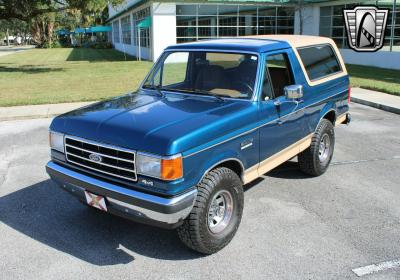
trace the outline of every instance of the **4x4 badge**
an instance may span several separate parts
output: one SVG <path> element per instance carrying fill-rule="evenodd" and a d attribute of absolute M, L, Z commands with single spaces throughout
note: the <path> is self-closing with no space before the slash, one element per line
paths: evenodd
<path fill-rule="evenodd" d="M 365 52 L 371 52 L 379 50 L 383 46 L 388 13 L 389 9 L 379 9 L 373 6 L 358 6 L 353 9 L 343 9 L 343 15 L 345 20 L 349 47 L 356 51 Z"/>

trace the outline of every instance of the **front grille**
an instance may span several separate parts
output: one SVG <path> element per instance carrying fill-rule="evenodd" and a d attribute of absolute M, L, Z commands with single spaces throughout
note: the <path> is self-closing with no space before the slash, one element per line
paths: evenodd
<path fill-rule="evenodd" d="M 67 161 L 72 164 L 89 169 L 93 171 L 128 180 L 133 181 L 137 181 L 135 158 L 135 152 L 127 149 L 119 148 L 104 144 L 101 144 L 79 138 L 69 136 L 65 136 L 65 152 Z M 92 160 L 90 157 L 92 154 Z M 100 156 L 100 161 L 98 156 Z"/>

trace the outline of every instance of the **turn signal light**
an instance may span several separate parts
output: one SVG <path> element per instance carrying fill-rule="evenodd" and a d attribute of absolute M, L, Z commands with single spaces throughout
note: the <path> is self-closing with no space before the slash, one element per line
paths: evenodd
<path fill-rule="evenodd" d="M 169 159 L 162 159 L 161 162 L 161 178 L 165 180 L 175 180 L 183 177 L 183 170 L 182 157 L 175 157 L 177 158 Z"/>

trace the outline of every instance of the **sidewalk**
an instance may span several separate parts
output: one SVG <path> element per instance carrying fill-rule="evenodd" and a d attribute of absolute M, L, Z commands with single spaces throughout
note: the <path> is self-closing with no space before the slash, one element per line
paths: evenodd
<path fill-rule="evenodd" d="M 352 88 L 351 95 L 351 101 L 357 103 L 365 105 L 393 113 L 400 114 L 400 96 L 397 96 L 366 89 L 358 88 Z"/>
<path fill-rule="evenodd" d="M 76 109 L 90 104 L 94 102 L 82 102 L 78 103 L 68 103 L 54 104 L 36 105 L 24 106 L 4 107 L 0 107 L 0 121 L 24 119 L 47 118 L 62 114 L 75 109 Z"/>
<path fill-rule="evenodd" d="M 16 53 L 19 52 L 24 51 L 35 48 L 34 46 L 28 45 L 26 46 L 0 46 L 0 57 L 3 56 Z"/>
<path fill-rule="evenodd" d="M 94 102 L 81 102 L 79 103 L 68 103 L 54 104 L 36 105 L 26 106 L 4 107 L 0 107 L 0 121 L 24 119 L 45 118 L 53 117 L 90 104 Z M 358 103 L 394 113 L 400 114 L 400 97 L 379 92 L 358 88 L 352 88 L 351 99 L 353 102 Z"/>

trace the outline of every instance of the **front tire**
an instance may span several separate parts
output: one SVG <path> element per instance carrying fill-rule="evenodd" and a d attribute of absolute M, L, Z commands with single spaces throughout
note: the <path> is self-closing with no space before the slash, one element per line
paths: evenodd
<path fill-rule="evenodd" d="M 208 173 L 198 185 L 198 194 L 193 209 L 181 226 L 177 229 L 178 235 L 182 242 L 190 248 L 198 252 L 205 254 L 212 254 L 217 252 L 226 246 L 233 238 L 239 226 L 243 211 L 244 197 L 242 183 L 238 175 L 233 171 L 224 167 L 213 169 Z"/>
<path fill-rule="evenodd" d="M 334 126 L 330 121 L 326 119 L 322 119 L 320 123 L 317 128 L 316 132 L 314 133 L 310 147 L 298 155 L 298 161 L 300 170 L 309 175 L 314 176 L 319 176 L 325 173 L 329 166 L 333 155 L 335 142 Z"/>

